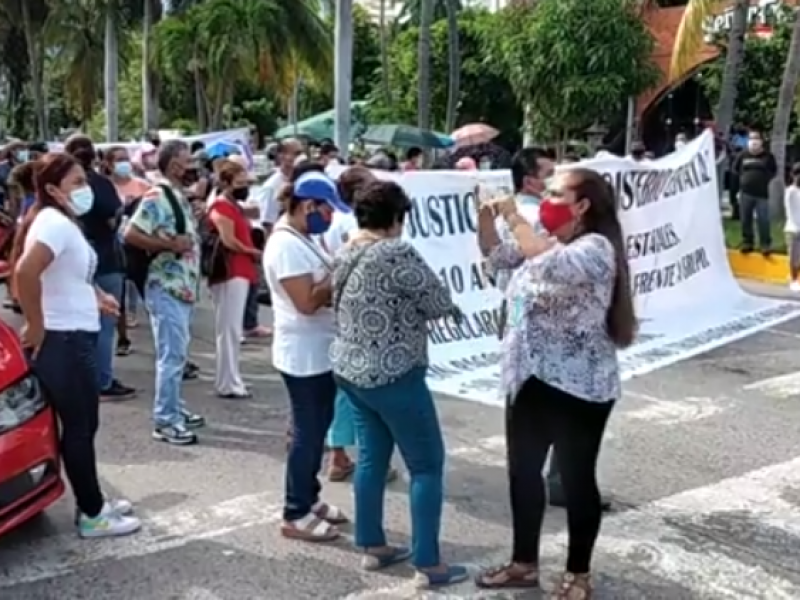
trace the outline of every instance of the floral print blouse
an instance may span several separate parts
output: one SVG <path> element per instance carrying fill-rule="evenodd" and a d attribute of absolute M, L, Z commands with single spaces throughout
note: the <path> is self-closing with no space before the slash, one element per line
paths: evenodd
<path fill-rule="evenodd" d="M 200 281 L 199 264 L 200 251 L 198 234 L 191 207 L 181 190 L 172 189 L 183 210 L 186 226 L 186 234 L 195 240 L 194 248 L 180 255 L 173 252 L 160 252 L 153 260 L 150 267 L 146 286 L 156 285 L 177 299 L 187 303 L 194 303 L 197 299 Z M 153 187 L 143 197 L 131 219 L 130 223 L 147 235 L 171 237 L 176 235 L 176 219 L 165 193 L 160 185 L 170 185 L 164 181 L 158 181 L 159 185 Z"/>
<path fill-rule="evenodd" d="M 559 244 L 542 254 L 530 259 L 524 259 L 515 243 L 502 243 L 493 249 L 487 260 L 496 268 L 515 270 L 505 294 L 509 309 L 509 317 L 505 335 L 502 341 L 502 367 L 501 380 L 504 394 L 512 401 L 524 382 L 531 376 L 580 399 L 595 402 L 606 402 L 619 399 L 621 386 L 617 350 L 607 331 L 607 313 L 611 302 L 616 276 L 615 250 L 607 237 L 592 233 L 584 235 L 568 244 Z"/>

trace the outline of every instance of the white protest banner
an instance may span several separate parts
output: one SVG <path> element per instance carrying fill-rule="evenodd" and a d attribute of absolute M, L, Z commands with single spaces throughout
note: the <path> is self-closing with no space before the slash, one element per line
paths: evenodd
<path fill-rule="evenodd" d="M 642 163 L 609 155 L 577 164 L 601 172 L 615 188 L 631 272 L 631 286 L 641 327 L 636 344 L 619 353 L 624 379 L 652 371 L 725 344 L 800 315 L 800 304 L 750 295 L 743 291 L 730 272 L 722 232 L 712 134 L 708 131 L 678 151 L 663 158 Z M 429 323 L 430 385 L 434 391 L 485 403 L 498 404 L 500 346 L 497 337 L 498 310 L 502 295 L 495 289 L 486 285 L 480 271 L 481 260 L 476 240 L 476 219 L 473 203 L 476 183 L 502 192 L 511 187 L 510 172 L 421 171 L 380 176 L 398 180 L 415 203 L 405 225 L 405 236 L 416 246 L 453 295 L 466 317 L 459 325 L 449 319 Z"/>

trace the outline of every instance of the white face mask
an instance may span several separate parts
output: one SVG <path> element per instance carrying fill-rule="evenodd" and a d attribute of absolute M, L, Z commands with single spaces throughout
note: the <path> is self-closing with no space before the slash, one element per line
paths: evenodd
<path fill-rule="evenodd" d="M 76 216 L 82 216 L 89 212 L 93 205 L 94 197 L 92 189 L 88 185 L 71 191 L 69 202 L 72 209 Z"/>
<path fill-rule="evenodd" d="M 677 140 L 675 143 L 675 148 L 678 149 L 684 147 L 686 144 L 687 143 L 683 140 Z"/>
<path fill-rule="evenodd" d="M 763 146 L 763 142 L 760 140 L 755 139 L 752 139 L 748 140 L 748 150 L 752 151 L 756 151 L 761 150 Z"/>

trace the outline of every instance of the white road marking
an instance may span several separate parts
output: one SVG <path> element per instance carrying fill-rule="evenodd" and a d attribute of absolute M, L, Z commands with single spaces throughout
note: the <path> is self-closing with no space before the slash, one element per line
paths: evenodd
<path fill-rule="evenodd" d="M 711 417 L 723 411 L 726 405 L 721 399 L 713 399 L 705 397 L 685 397 L 680 400 L 668 401 L 662 401 L 658 400 L 642 407 L 628 410 L 624 414 L 624 418 L 646 421 L 650 423 L 669 425 L 682 424 L 697 421 Z"/>
<path fill-rule="evenodd" d="M 183 600 L 224 600 L 222 597 L 204 588 L 192 587 L 183 596 Z"/>
<path fill-rule="evenodd" d="M 241 372 L 242 377 L 246 383 L 256 383 L 260 382 L 277 383 L 284 383 L 280 375 L 273 373 L 259 373 Z M 206 382 L 215 382 L 215 376 L 213 372 L 202 371 L 198 373 L 198 380 Z"/>
<path fill-rule="evenodd" d="M 800 340 L 800 334 L 792 332 L 782 330 L 778 329 L 769 329 L 764 332 L 770 334 L 780 337 L 786 337 L 795 339 Z"/>
<path fill-rule="evenodd" d="M 800 595 L 800 586 L 779 574 L 779 564 L 767 569 L 759 565 L 757 557 L 751 562 L 743 562 L 731 556 L 733 550 L 746 557 L 753 557 L 750 539 L 725 540 L 726 535 L 736 535 L 736 524 L 750 528 L 749 523 L 782 531 L 788 536 L 800 536 L 800 507 L 782 498 L 787 489 L 800 489 L 800 458 L 681 493 L 605 519 L 596 550 L 596 571 L 603 572 L 605 563 L 620 564 L 652 576 L 653 580 L 673 583 L 699 595 L 717 600 L 796 600 Z M 409 580 L 396 585 L 345 596 L 340 600 L 418 600 L 423 597 Z M 544 536 L 542 543 L 544 561 L 564 556 L 565 534 Z M 429 597 L 441 600 L 475 600 L 483 596 L 476 594 L 472 582 L 450 588 L 447 595 Z M 505 563 L 510 549 L 496 556 L 488 556 L 481 566 Z M 471 571 L 477 571 L 479 565 L 470 565 Z"/>
<path fill-rule="evenodd" d="M 757 391 L 773 398 L 788 398 L 800 394 L 800 372 L 764 379 L 742 386 L 745 391 Z"/>
<path fill-rule="evenodd" d="M 113 539 L 80 540 L 74 532 L 36 539 L 26 543 L 16 543 L 10 548 L 0 548 L 0 590 L 17 585 L 66 575 L 85 565 L 104 560 L 118 560 L 133 557 L 149 555 L 184 546 L 192 542 L 219 537 L 241 529 L 279 522 L 282 508 L 278 493 L 270 492 L 242 496 L 207 507 L 166 511 L 150 515 L 142 515 L 143 525 L 142 531 L 129 537 Z"/>

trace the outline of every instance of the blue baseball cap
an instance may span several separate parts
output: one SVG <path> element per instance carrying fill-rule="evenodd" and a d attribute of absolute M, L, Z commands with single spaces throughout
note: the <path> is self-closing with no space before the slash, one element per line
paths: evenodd
<path fill-rule="evenodd" d="M 335 182 L 326 175 L 319 172 L 307 172 L 299 177 L 295 182 L 293 188 L 293 196 L 297 199 L 303 200 L 308 199 L 326 203 L 333 209 L 340 212 L 347 213 L 352 212 L 350 207 L 342 201 Z"/>

